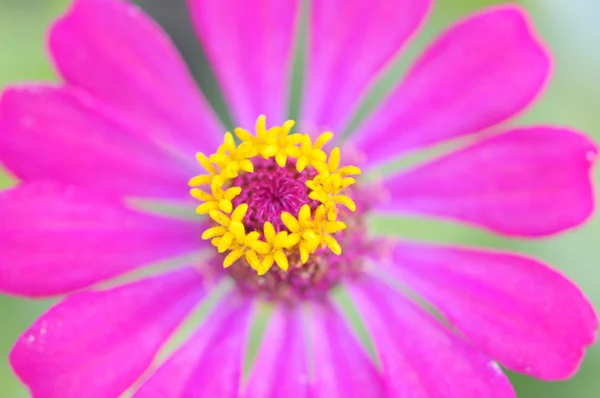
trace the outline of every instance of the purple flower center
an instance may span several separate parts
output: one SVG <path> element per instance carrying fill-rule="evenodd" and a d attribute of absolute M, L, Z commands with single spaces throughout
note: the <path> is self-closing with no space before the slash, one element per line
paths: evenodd
<path fill-rule="evenodd" d="M 248 204 L 248 210 L 243 223 L 249 231 L 261 231 L 266 221 L 272 223 L 277 231 L 285 230 L 285 226 L 281 220 L 281 213 L 286 212 L 297 215 L 302 206 L 307 203 L 314 209 L 318 206 L 318 202 L 308 198 L 310 190 L 305 183 L 316 175 L 316 171 L 308 168 L 299 173 L 296 169 L 295 162 L 290 161 L 283 167 L 278 166 L 274 159 L 260 161 L 255 163 L 253 173 L 244 173 L 235 178 L 232 185 L 242 188 L 242 192 L 233 200 L 234 207 L 244 203 Z"/>
<path fill-rule="evenodd" d="M 207 214 L 212 222 L 202 235 L 203 240 L 211 240 L 223 265 L 242 289 L 277 299 L 300 298 L 326 292 L 344 276 L 359 269 L 369 244 L 365 239 L 363 217 L 369 205 L 357 182 L 362 169 L 342 161 L 341 150 L 338 146 L 325 153 L 324 147 L 333 137 L 333 133 L 325 132 L 317 136 L 293 132 L 294 121 L 286 121 L 283 125 L 267 128 L 265 116 L 260 115 L 257 120 L 255 135 L 241 128 L 234 129 L 237 142 L 231 132 L 225 133 L 223 142 L 211 156 L 199 153 L 195 156 L 205 172 L 190 179 L 191 195 L 202 202 L 196 209 L 197 214 Z"/>
<path fill-rule="evenodd" d="M 358 204 L 355 213 L 343 208 L 337 217 L 348 225 L 347 229 L 339 233 L 338 239 L 343 249 L 342 254 L 338 256 L 327 249 L 320 249 L 311 256 L 306 264 L 302 264 L 298 255 L 289 256 L 290 267 L 286 272 L 274 266 L 263 275 L 259 275 L 242 259 L 227 269 L 240 289 L 251 294 L 258 294 L 269 300 L 295 301 L 304 298 L 323 296 L 342 279 L 357 275 L 362 267 L 366 255 L 376 255 L 384 249 L 384 244 L 377 243 L 367 238 L 365 222 L 365 214 L 372 205 L 373 196 L 367 193 L 373 187 L 358 184 L 349 191 Z M 314 210 L 320 203 L 308 198 L 310 192 L 305 183 L 316 175 L 316 170 L 306 169 L 301 172 L 296 171 L 295 162 L 289 162 L 285 167 L 281 167 L 272 159 L 256 162 L 254 172 L 241 174 L 233 180 L 233 185 L 241 187 L 243 192 L 233 200 L 234 207 L 244 202 L 248 204 L 248 211 L 243 223 L 247 229 L 260 231 L 266 221 L 272 222 L 277 231 L 287 230 L 281 220 L 282 211 L 297 214 L 302 205 L 308 203 Z"/>

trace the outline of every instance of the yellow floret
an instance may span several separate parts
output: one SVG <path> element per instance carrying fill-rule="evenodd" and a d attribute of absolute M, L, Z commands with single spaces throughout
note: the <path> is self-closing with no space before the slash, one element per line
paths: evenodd
<path fill-rule="evenodd" d="M 296 122 L 288 120 L 281 126 L 277 126 L 266 129 L 266 118 L 262 115 L 257 119 L 256 130 L 256 137 L 244 129 L 239 128 L 234 130 L 235 134 L 242 142 L 251 144 L 253 151 L 261 155 L 263 158 L 268 159 L 275 157 L 276 162 L 281 168 L 286 165 L 288 157 L 296 154 L 297 145 L 301 142 L 302 136 L 299 134 L 289 134 Z"/>
<path fill-rule="evenodd" d="M 350 166 L 339 168 L 341 158 L 340 149 L 336 147 L 331 151 L 327 164 L 317 164 L 315 167 L 319 173 L 311 180 L 306 182 L 306 185 L 313 191 L 309 194 L 309 198 L 319 201 L 325 206 L 327 217 L 330 221 L 334 221 L 337 217 L 337 204 L 343 205 L 351 211 L 356 211 L 356 204 L 348 195 L 339 194 L 342 190 L 354 184 L 356 180 L 348 175 L 357 175 L 362 172 L 358 167 Z"/>
<path fill-rule="evenodd" d="M 317 138 L 314 144 L 308 134 L 303 135 L 302 138 L 301 144 L 297 151 L 297 156 L 293 156 L 297 158 L 296 168 L 299 172 L 303 171 L 308 165 L 312 165 L 315 168 L 326 164 L 327 158 L 327 154 L 321 149 L 325 144 L 333 138 L 333 134 L 330 132 L 325 132 Z"/>
<path fill-rule="evenodd" d="M 218 170 L 215 167 L 210 161 L 208 157 L 201 153 L 197 153 L 196 158 L 197 162 L 203 167 L 208 174 L 199 175 L 194 177 L 189 180 L 189 186 L 192 187 L 206 185 L 210 185 L 213 178 L 218 174 Z"/>
<path fill-rule="evenodd" d="M 346 224 L 340 221 L 330 221 L 325 217 L 326 211 L 323 205 L 319 206 L 316 210 L 313 219 L 311 215 L 310 205 L 306 204 L 301 207 L 297 218 L 287 212 L 283 212 L 281 216 L 282 221 L 291 232 L 290 237 L 298 241 L 301 262 L 305 264 L 308 260 L 309 255 L 313 253 L 319 248 L 329 247 L 336 255 L 341 255 L 341 248 L 338 242 L 331 235 L 346 229 Z"/>
<path fill-rule="evenodd" d="M 192 196 L 199 200 L 204 202 L 196 208 L 196 214 L 206 214 L 214 210 L 220 210 L 225 213 L 231 213 L 233 209 L 232 200 L 241 193 L 241 187 L 231 187 L 223 190 L 223 186 L 226 181 L 220 176 L 215 176 L 211 182 L 211 193 L 208 193 L 197 188 L 193 188 L 190 192 Z"/>
<path fill-rule="evenodd" d="M 259 232 L 252 232 L 247 235 L 242 221 L 248 209 L 248 204 L 241 204 L 234 210 L 230 216 L 216 210 L 210 211 L 209 216 L 219 225 L 208 229 L 203 233 L 202 238 L 206 240 L 211 239 L 211 243 L 215 246 L 220 254 L 228 250 L 232 251 L 224 258 L 224 267 L 227 268 L 244 255 L 250 265 L 256 269 L 260 269 L 261 265 L 259 258 L 259 254 L 264 255 L 269 252 L 269 248 L 267 244 L 259 240 L 260 236 Z"/>
<path fill-rule="evenodd" d="M 210 156 L 210 161 L 218 165 L 221 171 L 222 176 L 229 179 L 237 177 L 240 171 L 251 172 L 255 171 L 252 163 L 249 159 L 256 156 L 256 152 L 251 143 L 244 142 L 237 147 L 231 133 L 227 132 L 225 135 L 224 143 L 218 148 L 217 153 Z"/>
<path fill-rule="evenodd" d="M 269 252 L 264 256 L 261 269 L 257 271 L 259 275 L 266 273 L 271 267 L 275 263 L 284 271 L 288 270 L 289 264 L 285 250 L 290 249 L 298 243 L 298 239 L 294 236 L 290 236 L 287 231 L 276 232 L 273 224 L 267 221 L 264 225 L 264 238 L 269 247 Z"/>

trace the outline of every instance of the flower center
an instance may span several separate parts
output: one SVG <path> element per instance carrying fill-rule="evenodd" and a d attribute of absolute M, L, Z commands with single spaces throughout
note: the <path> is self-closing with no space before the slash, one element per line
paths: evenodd
<path fill-rule="evenodd" d="M 265 221 L 271 222 L 277 231 L 286 230 L 280 215 L 285 212 L 297 215 L 304 204 L 308 203 L 313 211 L 318 206 L 318 202 L 309 199 L 310 189 L 306 186 L 306 182 L 314 178 L 316 174 L 314 170 L 307 168 L 301 172 L 297 171 L 295 163 L 289 160 L 285 166 L 281 168 L 273 159 L 254 161 L 254 172 L 241 174 L 233 180 L 232 185 L 243 188 L 240 194 L 232 200 L 234 208 L 244 203 L 248 204 L 248 210 L 243 223 L 250 231 L 263 231 Z"/>
<path fill-rule="evenodd" d="M 285 278 L 287 272 L 313 268 L 330 256 L 340 256 L 343 248 L 338 239 L 348 237 L 347 222 L 358 223 L 352 215 L 357 206 L 350 196 L 356 181 L 352 176 L 360 174 L 360 169 L 354 166 L 340 166 L 341 154 L 337 146 L 327 153 L 322 149 L 333 137 L 333 133 L 323 133 L 313 142 L 308 134 L 290 133 L 295 123 L 289 120 L 281 126 L 267 128 L 265 117 L 260 115 L 256 124 L 256 135 L 240 128 L 233 130 L 240 142 L 235 141 L 232 134 L 227 131 L 222 145 L 210 157 L 198 152 L 197 159 L 205 173 L 190 179 L 191 195 L 201 202 L 195 211 L 199 214 L 208 214 L 213 224 L 203 233 L 202 238 L 211 242 L 223 256 L 223 267 L 228 268 L 234 266 L 235 274 L 245 274 L 264 275 L 272 269 Z"/>

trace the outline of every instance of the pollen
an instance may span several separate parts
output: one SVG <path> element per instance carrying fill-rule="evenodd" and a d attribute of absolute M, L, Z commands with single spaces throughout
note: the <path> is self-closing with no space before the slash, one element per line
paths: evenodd
<path fill-rule="evenodd" d="M 190 179 L 190 194 L 201 202 L 196 209 L 197 214 L 209 216 L 212 224 L 202 235 L 202 239 L 209 240 L 224 257 L 222 265 L 226 268 L 243 259 L 259 275 L 263 275 L 276 265 L 282 271 L 289 270 L 291 258 L 305 265 L 314 254 L 324 249 L 338 256 L 342 254 L 342 247 L 335 236 L 348 227 L 340 218 L 340 209 L 351 212 L 356 211 L 356 204 L 350 196 L 349 187 L 356 183 L 355 177 L 362 172 L 359 168 L 351 165 L 341 166 L 341 151 L 337 146 L 328 153 L 323 149 L 334 136 L 331 132 L 322 133 L 313 141 L 310 135 L 292 132 L 296 122 L 287 120 L 283 125 L 267 128 L 266 117 L 260 116 L 257 120 L 254 134 L 247 130 L 239 128 L 225 134 L 223 143 L 214 154 L 207 156 L 199 152 L 196 158 L 204 173 Z"/>

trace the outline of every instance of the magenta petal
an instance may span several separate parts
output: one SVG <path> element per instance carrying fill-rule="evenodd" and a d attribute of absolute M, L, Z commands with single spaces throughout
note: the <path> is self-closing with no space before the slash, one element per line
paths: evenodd
<path fill-rule="evenodd" d="M 594 342 L 598 325 L 598 320 L 590 304 L 583 296 L 579 289 L 564 277 L 541 263 L 531 259 L 512 254 L 406 243 L 396 245 L 393 254 L 394 265 L 387 270 L 434 305 L 475 345 L 487 355 L 497 360 L 509 369 L 543 379 L 561 379 L 571 376 L 576 370 L 583 357 L 583 349 Z"/>
<path fill-rule="evenodd" d="M 311 310 L 308 315 L 308 326 L 311 351 L 311 362 L 312 378 L 309 397 L 314 398 L 347 398 L 384 397 L 384 383 L 373 362 L 367 355 L 365 350 L 357 344 L 356 338 L 352 334 L 339 315 L 329 307 L 315 303 L 311 306 Z"/>
<path fill-rule="evenodd" d="M 237 397 L 242 374 L 244 344 L 248 334 L 247 318 L 250 313 L 248 302 L 239 302 L 240 297 L 230 297 L 218 304 L 215 311 L 191 339 L 187 342 L 148 379 L 135 394 L 135 398 L 201 398 L 206 397 L 233 398 Z"/>
<path fill-rule="evenodd" d="M 270 318 L 268 325 L 261 342 L 259 351 L 250 371 L 249 375 L 241 396 L 245 398 L 308 398 L 308 386 L 309 380 L 307 356 L 308 345 L 306 339 L 300 307 L 291 308 L 283 304 L 276 306 Z"/>
<path fill-rule="evenodd" d="M 4 93 L 0 102 L 0 159 L 21 180 L 49 179 L 66 184 L 89 186 L 96 190 L 123 195 L 164 197 L 179 199 L 189 196 L 187 182 L 198 168 L 193 166 L 193 157 L 186 163 L 155 142 L 151 142 L 144 127 L 131 123 L 81 91 L 69 88 L 60 89 L 48 86 L 11 87 Z"/>
<path fill-rule="evenodd" d="M 77 86 L 126 115 L 146 136 L 191 156 L 197 151 L 212 152 L 220 142 L 224 131 L 213 112 L 199 92 L 183 61 L 164 32 L 135 5 L 119 0 L 76 0 L 66 15 L 55 24 L 50 33 L 50 49 L 60 73 L 69 85 Z"/>
<path fill-rule="evenodd" d="M 360 98 L 374 78 L 382 69 L 401 49 L 423 20 L 432 2 L 431 0 L 380 0 L 374 5 L 372 0 L 331 0 L 311 2 L 309 30 L 308 68 L 301 112 L 301 119 L 318 127 L 330 129 L 338 133 L 351 115 Z"/>
<path fill-rule="evenodd" d="M 497 365 L 488 359 L 459 337 L 453 334 L 431 316 L 398 293 L 394 292 L 378 281 L 367 279 L 351 287 L 350 291 L 371 335 L 381 363 L 387 387 L 387 396 L 394 397 L 421 398 L 512 398 L 516 396 L 508 380 Z"/>
<path fill-rule="evenodd" d="M 91 192 L 47 183 L 38 182 L 22 185 L 0 193 L 0 286 L 0 290 L 15 294 L 34 296 L 43 296 L 63 293 L 82 288 L 153 261 L 184 254 L 201 249 L 205 244 L 199 237 L 201 229 L 200 224 L 139 213 L 126 208 L 119 201 L 100 197 Z"/>
<path fill-rule="evenodd" d="M 259 115 L 265 114 L 270 125 L 283 123 L 287 117 L 290 78 L 294 33 L 299 17 L 299 0 L 226 0 L 188 0 L 194 24 L 200 40 L 218 79 L 237 125 L 252 129 Z"/>
<path fill-rule="evenodd" d="M 580 224 L 588 218 L 594 207 L 593 189 L 591 185 L 590 169 L 597 152 L 596 146 L 587 137 L 570 130 L 546 127 L 532 127 L 513 130 L 470 146 L 414 169 L 397 175 L 384 182 L 391 197 L 390 201 L 380 206 L 379 210 L 413 214 L 424 214 L 453 219 L 480 226 L 504 234 L 522 236 L 541 236 L 555 233 Z"/>
<path fill-rule="evenodd" d="M 372 163 L 379 163 L 399 153 L 433 143 L 486 129 L 513 116 L 533 100 L 549 75 L 550 62 L 546 53 L 533 32 L 523 11 L 516 5 L 494 7 L 476 14 L 456 24 L 440 36 L 425 52 L 410 70 L 403 82 L 371 117 L 366 120 L 354 136 L 355 144 L 365 152 Z"/>
<path fill-rule="evenodd" d="M 257 359 L 253 364 L 242 396 L 246 398 L 269 398 L 288 397 L 293 398 L 378 397 L 383 396 L 383 383 L 373 363 L 368 357 L 364 349 L 360 347 L 341 317 L 329 304 L 318 302 L 306 303 L 304 318 L 302 308 L 292 308 L 282 304 L 275 308 L 263 337 Z"/>
<path fill-rule="evenodd" d="M 204 291 L 199 274 L 193 269 L 185 269 L 169 274 L 147 279 L 110 290 L 74 294 L 52 308 L 37 321 L 17 342 L 10 355 L 11 364 L 15 372 L 31 390 L 33 396 L 43 398 L 118 397 L 147 369 L 156 353 L 166 339 L 203 295 Z"/>

